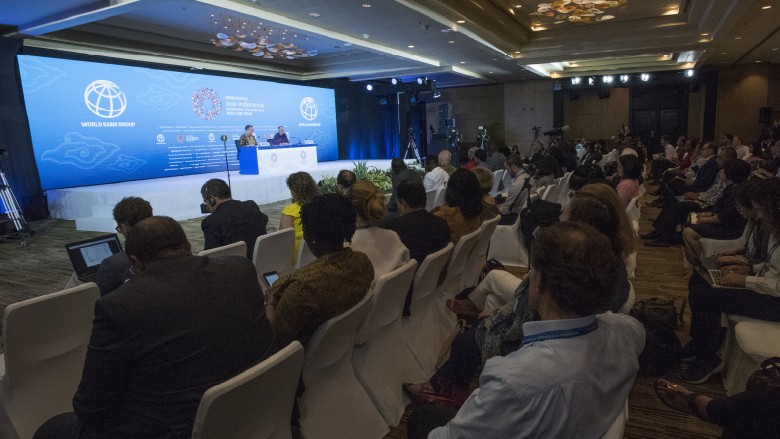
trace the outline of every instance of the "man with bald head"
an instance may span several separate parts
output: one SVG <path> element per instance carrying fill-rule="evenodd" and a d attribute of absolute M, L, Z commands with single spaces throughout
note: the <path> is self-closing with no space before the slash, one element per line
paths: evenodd
<path fill-rule="evenodd" d="M 263 360 L 271 354 L 273 337 L 254 266 L 249 260 L 242 256 L 212 257 L 193 256 L 189 242 L 181 226 L 172 217 L 152 216 L 137 223 L 127 234 L 126 251 L 136 275 L 110 294 L 96 301 L 94 322 L 81 381 L 73 401 L 74 412 L 57 416 L 44 423 L 34 438 L 157 438 L 190 437 L 195 415 L 202 395 L 209 387 L 221 383 Z"/>

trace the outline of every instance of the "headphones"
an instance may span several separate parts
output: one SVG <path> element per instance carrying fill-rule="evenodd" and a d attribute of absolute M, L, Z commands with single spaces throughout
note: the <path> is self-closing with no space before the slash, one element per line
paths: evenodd
<path fill-rule="evenodd" d="M 205 203 L 210 206 L 213 207 L 216 205 L 216 200 L 214 196 L 210 195 L 208 195 L 208 188 L 205 189 L 206 198 Z"/>

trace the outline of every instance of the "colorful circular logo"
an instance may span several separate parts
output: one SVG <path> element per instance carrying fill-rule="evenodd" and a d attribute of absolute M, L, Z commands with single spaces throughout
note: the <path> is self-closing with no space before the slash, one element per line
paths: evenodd
<path fill-rule="evenodd" d="M 222 109 L 222 105 L 221 100 L 217 92 L 209 88 L 205 87 L 195 91 L 192 97 L 193 110 L 198 117 L 205 120 L 213 120 L 219 115 Z"/>
<path fill-rule="evenodd" d="M 103 118 L 114 118 L 119 116 L 126 110 L 127 102 L 126 96 L 116 84 L 107 80 L 96 80 L 89 84 L 84 91 L 84 98 L 87 108 L 94 114 Z"/>

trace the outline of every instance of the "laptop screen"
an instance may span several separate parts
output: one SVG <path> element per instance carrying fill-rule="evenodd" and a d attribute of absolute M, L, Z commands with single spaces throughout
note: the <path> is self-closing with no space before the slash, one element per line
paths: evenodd
<path fill-rule="evenodd" d="M 122 251 L 121 245 L 116 234 L 111 234 L 95 238 L 66 245 L 66 249 L 74 269 L 78 275 L 96 271 L 101 262 L 106 258 Z"/>

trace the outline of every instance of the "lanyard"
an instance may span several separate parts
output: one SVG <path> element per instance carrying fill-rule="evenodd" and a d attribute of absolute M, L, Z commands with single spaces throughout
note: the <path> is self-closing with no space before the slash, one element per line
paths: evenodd
<path fill-rule="evenodd" d="M 777 249 L 780 244 L 780 240 L 777 240 L 772 247 L 767 253 L 766 258 L 764 265 L 756 276 L 760 277 L 764 275 L 769 269 L 772 255 L 776 249 Z"/>
<path fill-rule="evenodd" d="M 525 336 L 522 340 L 522 345 L 533 343 L 539 341 L 558 339 L 572 338 L 587 334 L 597 329 L 598 325 L 597 321 L 594 321 L 586 326 L 563 330 L 559 330 L 544 332 L 530 336 Z"/>

